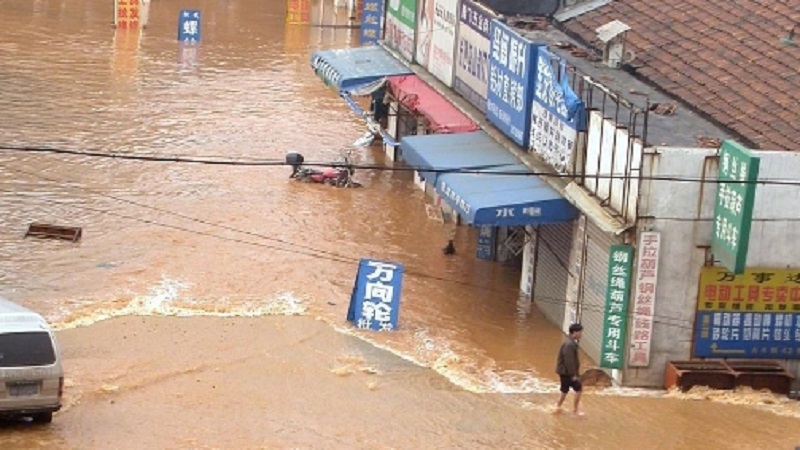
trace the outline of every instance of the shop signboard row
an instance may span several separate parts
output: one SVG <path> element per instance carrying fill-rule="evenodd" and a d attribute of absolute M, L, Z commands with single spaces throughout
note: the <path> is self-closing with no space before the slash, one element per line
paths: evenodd
<path fill-rule="evenodd" d="M 493 20 L 490 25 L 490 44 L 487 101 L 487 119 L 522 148 L 527 148 L 530 140 L 530 121 L 535 70 L 534 59 L 536 48 L 542 44 L 536 44 L 498 20 Z"/>
<path fill-rule="evenodd" d="M 493 12 L 480 4 L 471 0 L 462 0 L 459 16 L 458 36 L 456 50 L 456 64 L 453 88 L 461 95 L 481 111 L 486 112 L 486 96 L 488 89 L 488 82 L 490 39 L 490 24 L 496 17 Z"/>
<path fill-rule="evenodd" d="M 417 0 L 388 0 L 387 5 L 385 40 L 388 46 L 398 51 L 402 57 L 409 61 L 413 61 L 415 50 L 415 36 L 416 22 Z"/>
<path fill-rule="evenodd" d="M 418 0 L 416 48 L 415 57 L 416 61 L 447 86 L 452 88 L 454 72 L 454 56 L 458 15 L 458 0 Z"/>
<path fill-rule="evenodd" d="M 789 359 L 800 359 L 800 269 L 745 269 L 742 274 L 736 274 L 724 267 L 705 267 L 701 270 L 698 294 L 698 304 L 695 322 L 694 357 L 727 357 Z"/>
<path fill-rule="evenodd" d="M 534 90 L 531 118 L 530 135 L 530 150 L 539 155 L 550 165 L 561 173 L 569 173 L 572 163 L 578 131 L 584 131 L 586 126 L 586 112 L 584 103 L 577 97 L 570 86 L 565 61 L 544 47 L 537 48 Z"/>

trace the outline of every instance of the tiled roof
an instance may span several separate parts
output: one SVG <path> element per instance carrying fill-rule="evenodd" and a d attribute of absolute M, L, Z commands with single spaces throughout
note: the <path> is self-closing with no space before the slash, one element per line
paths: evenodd
<path fill-rule="evenodd" d="M 595 29 L 617 18 L 631 27 L 627 35 L 629 47 L 637 53 L 632 65 L 638 67 L 637 73 L 662 89 L 681 99 L 723 126 L 732 130 L 762 149 L 779 149 L 800 151 L 800 0 L 748 0 L 711 2 L 700 0 L 618 0 L 563 23 L 567 30 L 595 48 L 600 48 Z M 797 25 L 795 37 L 796 47 L 780 43 L 793 25 Z"/>

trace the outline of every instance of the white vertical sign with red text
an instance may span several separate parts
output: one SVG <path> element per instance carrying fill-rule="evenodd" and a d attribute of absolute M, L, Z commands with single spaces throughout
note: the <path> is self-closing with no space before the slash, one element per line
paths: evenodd
<path fill-rule="evenodd" d="M 640 238 L 638 252 L 636 278 L 634 283 L 635 291 L 633 302 L 633 317 L 631 329 L 629 358 L 628 365 L 632 367 L 647 367 L 650 363 L 650 351 L 652 336 L 657 284 L 658 264 L 660 249 L 660 232 L 642 232 Z"/>

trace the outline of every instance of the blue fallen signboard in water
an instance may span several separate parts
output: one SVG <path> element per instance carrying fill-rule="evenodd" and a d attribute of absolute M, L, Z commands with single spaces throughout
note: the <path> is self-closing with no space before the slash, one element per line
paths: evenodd
<path fill-rule="evenodd" d="M 362 258 L 359 265 L 347 315 L 347 320 L 354 323 L 357 328 L 379 331 L 391 331 L 397 329 L 404 266 L 399 263 L 374 260 Z"/>
<path fill-rule="evenodd" d="M 201 37 L 201 15 L 199 10 L 181 10 L 179 17 L 179 21 L 178 40 L 182 42 L 188 42 L 195 43 L 200 41 Z"/>

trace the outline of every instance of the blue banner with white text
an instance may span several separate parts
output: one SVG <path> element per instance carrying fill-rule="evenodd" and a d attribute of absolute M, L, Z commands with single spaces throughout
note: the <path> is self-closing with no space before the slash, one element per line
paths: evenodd
<path fill-rule="evenodd" d="M 800 359 L 800 314 L 794 313 L 754 312 L 732 312 L 698 311 L 696 317 L 696 325 L 693 357 L 724 358 Z"/>
<path fill-rule="evenodd" d="M 182 42 L 190 42 L 195 43 L 200 41 L 201 37 L 201 15 L 199 10 L 181 10 L 179 17 L 179 21 L 178 40 Z"/>
<path fill-rule="evenodd" d="M 490 29 L 491 45 L 489 60 L 489 83 L 487 97 L 487 118 L 507 136 L 527 150 L 530 140 L 530 123 L 534 78 L 537 70 L 534 62 L 535 48 L 541 44 L 535 44 L 522 36 L 498 20 L 492 20 Z"/>
<path fill-rule="evenodd" d="M 399 263 L 373 260 L 362 258 L 359 265 L 347 315 L 347 320 L 354 323 L 357 328 L 379 331 L 391 331 L 397 329 L 399 313 L 404 266 Z"/>
<path fill-rule="evenodd" d="M 381 33 L 383 24 L 384 10 L 384 0 L 363 0 L 362 20 L 360 26 L 360 45 L 375 45 L 381 37 Z"/>

